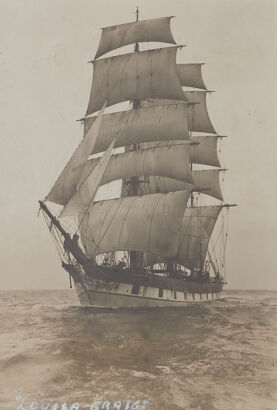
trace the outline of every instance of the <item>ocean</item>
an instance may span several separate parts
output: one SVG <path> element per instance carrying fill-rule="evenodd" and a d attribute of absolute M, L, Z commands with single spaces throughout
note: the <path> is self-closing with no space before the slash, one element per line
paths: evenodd
<path fill-rule="evenodd" d="M 54 410 L 93 409 L 206 410 L 277 410 L 277 292 L 263 291 L 225 291 L 223 300 L 173 309 L 111 309 L 80 306 L 75 291 L 70 289 L 53 291 L 0 291 L 0 316 L 1 320 L 0 353 L 0 408 L 4 410 L 18 409 L 30 410 L 43 409 Z"/>

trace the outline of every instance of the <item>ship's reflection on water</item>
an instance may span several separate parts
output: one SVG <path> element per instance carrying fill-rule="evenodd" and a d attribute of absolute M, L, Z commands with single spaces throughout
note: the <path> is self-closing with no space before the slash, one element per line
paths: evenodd
<path fill-rule="evenodd" d="M 69 403 L 80 402 L 80 408 L 88 409 L 94 400 L 117 402 L 123 402 L 139 400 L 141 404 L 149 400 L 146 409 L 220 409 L 276 409 L 276 335 L 277 293 L 229 293 L 225 300 L 178 309 L 112 309 L 74 306 L 75 297 L 72 293 L 63 291 L 43 293 L 29 292 L 27 296 L 13 292 L 14 300 L 9 297 L 10 309 L 5 308 L 11 322 L 5 322 L 4 341 L 13 340 L 15 347 L 3 352 L 1 385 L 4 399 L 11 406 L 3 409 L 16 408 L 15 397 L 18 390 L 30 399 L 45 399 Z M 66 306 L 69 294 L 72 299 L 72 306 Z M 12 319 L 17 326 L 11 326 Z M 17 333 L 17 342 L 13 337 Z"/>

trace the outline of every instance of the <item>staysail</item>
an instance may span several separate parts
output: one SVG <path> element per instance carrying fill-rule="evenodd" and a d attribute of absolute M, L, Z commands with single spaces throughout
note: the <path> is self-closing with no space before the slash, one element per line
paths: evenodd
<path fill-rule="evenodd" d="M 105 153 L 103 157 L 99 160 L 95 167 L 84 177 L 83 176 L 84 170 L 81 176 L 80 181 L 78 185 L 77 190 L 70 200 L 63 209 L 59 217 L 74 216 L 78 216 L 84 213 L 92 202 L 96 194 L 97 190 L 102 183 L 102 181 L 110 161 L 113 148 L 115 143 L 115 138 L 111 143 L 108 149 Z"/>
<path fill-rule="evenodd" d="M 89 156 L 91 151 L 93 151 L 98 135 L 99 129 L 101 125 L 102 120 L 104 111 L 106 104 L 104 104 L 100 112 L 93 125 L 85 137 L 80 143 L 60 175 L 49 193 L 46 197 L 45 200 L 53 202 L 61 205 L 65 205 L 70 199 L 74 193 L 77 185 L 81 176 L 82 171 L 85 164 Z"/>

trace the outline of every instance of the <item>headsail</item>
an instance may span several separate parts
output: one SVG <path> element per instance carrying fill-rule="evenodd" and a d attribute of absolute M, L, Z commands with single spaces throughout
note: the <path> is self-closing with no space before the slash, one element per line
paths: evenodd
<path fill-rule="evenodd" d="M 115 142 L 115 138 L 111 143 L 108 149 L 103 156 L 99 161 L 94 169 L 92 169 L 84 179 L 81 174 L 81 180 L 78 186 L 77 190 L 70 200 L 63 209 L 59 217 L 73 216 L 77 216 L 84 213 L 89 206 L 92 202 L 96 194 L 97 190 L 101 184 L 109 163 L 111 159 L 111 155 Z"/>
<path fill-rule="evenodd" d="M 165 17 L 163 18 L 159 18 L 137 21 L 103 28 L 101 38 L 95 58 L 97 58 L 113 50 L 130 44 L 142 42 L 162 42 L 176 44 L 170 29 L 170 21 L 172 17 Z"/>
<path fill-rule="evenodd" d="M 100 112 L 93 125 L 85 137 L 80 143 L 60 175 L 49 193 L 46 197 L 45 200 L 53 202 L 61 205 L 65 205 L 67 203 L 74 193 L 82 172 L 83 167 L 85 164 L 89 156 L 91 151 L 93 151 L 98 135 L 99 129 L 101 125 L 103 115 L 106 104 L 105 102 Z"/>
<path fill-rule="evenodd" d="M 183 94 L 176 71 L 176 57 L 177 47 L 167 47 L 163 48 L 126 54 L 93 61 L 94 72 L 90 97 L 86 115 L 89 115 L 99 110 L 106 100 L 108 106 L 128 100 L 142 100 L 146 98 L 154 98 L 167 99 L 184 100 Z"/>

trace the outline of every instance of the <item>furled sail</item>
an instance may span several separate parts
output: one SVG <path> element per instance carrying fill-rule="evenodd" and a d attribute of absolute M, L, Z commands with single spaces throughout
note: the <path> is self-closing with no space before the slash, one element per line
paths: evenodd
<path fill-rule="evenodd" d="M 111 161 L 102 181 L 102 185 L 117 179 L 128 178 L 138 176 L 164 176 L 187 182 L 192 184 L 193 182 L 188 153 L 188 149 L 186 145 L 180 145 L 182 146 L 164 147 L 133 151 L 130 151 L 112 156 Z M 100 159 L 96 158 L 88 161 L 84 170 L 84 174 L 88 174 L 98 163 Z"/>
<path fill-rule="evenodd" d="M 89 115 L 99 110 L 106 100 L 108 106 L 127 100 L 141 100 L 147 98 L 155 98 L 179 100 L 183 100 L 184 96 L 179 81 L 176 70 L 176 57 L 177 47 L 166 47 L 164 48 L 144 51 L 126 54 L 94 61 L 94 72 L 90 97 L 86 115 Z"/>
<path fill-rule="evenodd" d="M 81 227 L 81 237 L 86 253 L 89 257 L 93 257 L 98 254 L 110 251 L 124 250 L 135 251 L 145 251 L 170 257 L 175 257 L 178 249 L 178 243 L 180 228 L 186 204 L 189 197 L 189 193 L 183 192 L 171 193 L 166 195 L 160 194 L 127 197 L 118 199 L 97 202 L 90 207 L 83 220 Z"/>
<path fill-rule="evenodd" d="M 124 146 L 134 144 L 139 144 L 148 141 L 161 141 L 171 139 L 182 140 L 189 139 L 189 132 L 187 122 L 188 104 L 176 104 L 162 107 L 151 107 L 125 111 L 109 114 L 105 114 L 99 132 L 99 136 L 93 150 L 92 154 L 106 150 L 113 138 L 116 138 L 115 147 Z M 88 132 L 96 117 L 89 117 L 84 119 L 84 134 Z"/>
<path fill-rule="evenodd" d="M 223 206 L 201 206 L 203 207 L 186 208 L 182 224 L 182 232 L 179 238 L 180 238 L 179 247 L 176 259 L 177 262 L 186 267 L 191 269 L 196 268 L 202 268 L 205 260 L 210 237 L 216 222 L 218 216 Z"/>
<path fill-rule="evenodd" d="M 181 85 L 185 87 L 192 87 L 206 90 L 206 87 L 203 80 L 202 75 L 201 68 L 202 70 L 202 64 L 178 64 L 176 65 L 177 73 L 178 77 Z"/>
<path fill-rule="evenodd" d="M 150 177 L 148 182 L 145 186 L 145 190 L 147 194 L 159 193 L 164 193 L 180 191 L 187 190 L 199 192 L 223 201 L 219 178 L 220 170 L 193 170 L 192 173 L 193 184 L 189 183 L 179 180 L 160 176 L 156 176 Z"/>
<path fill-rule="evenodd" d="M 99 129 L 101 125 L 103 114 L 106 104 L 104 104 L 92 127 L 89 130 L 89 131 L 85 137 L 80 143 L 60 175 L 49 193 L 46 197 L 45 200 L 53 202 L 61 205 L 65 205 L 67 203 L 74 193 L 82 172 L 83 167 L 85 164 L 96 142 L 98 135 Z"/>
<path fill-rule="evenodd" d="M 96 194 L 98 188 L 102 183 L 102 181 L 110 161 L 113 148 L 114 148 L 115 138 L 111 143 L 108 149 L 105 153 L 103 157 L 99 160 L 95 167 L 83 178 L 84 169 L 83 171 L 78 185 L 77 190 L 70 200 L 63 209 L 59 217 L 73 216 L 77 216 L 84 213 L 88 207 L 92 202 Z"/>
<path fill-rule="evenodd" d="M 103 28 L 101 38 L 95 58 L 97 58 L 115 49 L 131 44 L 141 42 L 162 42 L 176 44 L 171 32 L 170 25 L 170 21 L 172 17 L 162 17 L 164 18 L 159 18 L 137 21 Z"/>
<path fill-rule="evenodd" d="M 206 99 L 207 91 L 183 91 L 183 100 L 190 104 L 187 106 L 189 107 L 187 121 L 188 119 L 188 127 L 190 131 L 199 132 L 203 132 L 207 133 L 216 134 L 216 132 L 211 122 L 208 112 L 207 108 Z M 159 106 L 167 105 L 176 103 L 181 101 L 174 101 L 166 99 L 157 99 L 149 98 L 144 101 L 141 104 L 142 107 Z"/>

